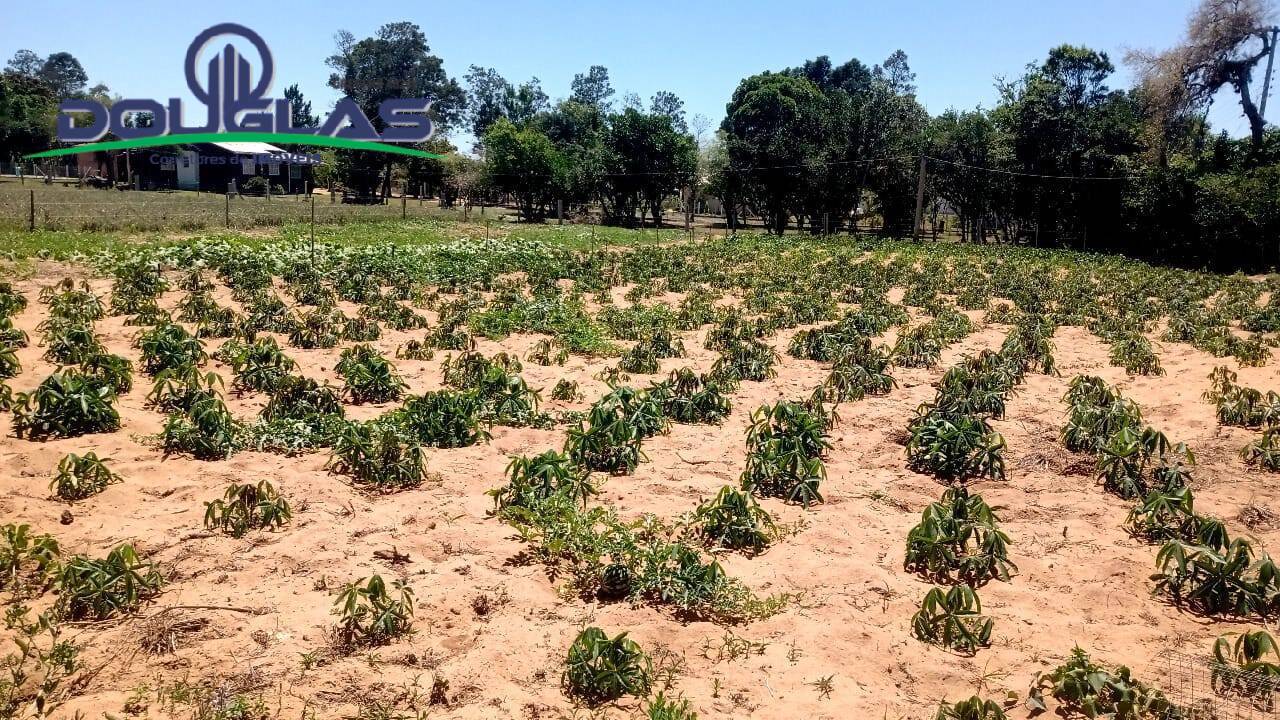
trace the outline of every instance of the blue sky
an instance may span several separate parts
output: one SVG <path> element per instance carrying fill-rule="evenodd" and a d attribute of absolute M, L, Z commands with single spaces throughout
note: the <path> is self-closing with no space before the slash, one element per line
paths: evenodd
<path fill-rule="evenodd" d="M 320 0 L 304 3 L 227 0 L 220 2 L 94 2 L 58 0 L 19 3 L 8 0 L 0 15 L 0 54 L 5 60 L 21 47 L 43 55 L 63 49 L 77 55 L 91 76 L 125 97 L 188 97 L 181 64 L 188 43 L 201 29 L 219 22 L 239 22 L 259 31 L 272 49 L 277 65 L 275 94 L 296 81 L 318 109 L 328 110 L 337 95 L 326 87 L 325 57 L 334 50 L 333 33 L 344 28 L 363 38 L 387 21 L 410 20 L 420 25 L 450 73 L 460 78 L 470 64 L 492 66 L 513 82 L 536 75 L 553 98 L 567 95 L 571 77 L 594 63 L 607 66 L 618 97 L 632 90 L 647 100 L 656 90 L 670 89 L 684 99 L 690 116 L 700 113 L 717 123 L 738 80 L 758 71 L 786 67 L 825 53 L 838 63 L 854 56 L 871 65 L 898 48 L 907 52 L 919 86 L 919 97 L 930 112 L 995 104 L 994 77 L 1019 75 L 1027 63 L 1041 59 L 1054 44 L 1069 42 L 1107 51 L 1119 69 L 1112 85 L 1128 85 L 1129 76 L 1121 61 L 1127 48 L 1162 48 L 1178 40 L 1194 0 L 911 0 L 871 2 L 740 0 L 736 2 L 608 2 L 532 1 L 365 3 Z M 1247 127 L 1232 96 L 1223 96 L 1209 115 L 1216 126 L 1241 135 Z"/>

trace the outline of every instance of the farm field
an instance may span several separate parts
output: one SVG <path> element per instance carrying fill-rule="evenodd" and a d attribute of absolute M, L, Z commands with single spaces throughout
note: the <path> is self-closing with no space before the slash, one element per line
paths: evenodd
<path fill-rule="evenodd" d="M 1071 718 L 1118 687 L 1137 694 L 1145 717 L 1170 717 L 1167 652 L 1209 657 L 1219 636 L 1267 628 L 1280 608 L 1280 577 L 1264 553 L 1280 538 L 1279 376 L 1274 351 L 1280 323 L 1280 277 L 1202 274 L 1087 254 L 840 238 L 830 242 L 750 236 L 702 242 L 507 230 L 443 223 L 380 237 L 377 226 L 324 232 L 314 252 L 296 228 L 248 237 L 229 234 L 79 245 L 60 259 L 29 260 L 0 295 L 0 377 L 0 484 L 4 603 L 54 623 L 58 641 L 77 647 L 73 665 L 45 664 L 0 701 L 54 703 L 56 717 L 253 718 L 863 717 L 934 718 L 941 702 L 991 701 L 1012 719 L 1032 716 L 1037 703 Z M 1064 691 L 1075 646 L 1113 683 L 1091 700 Z M 28 625 L 35 647 L 52 647 L 47 628 Z"/>

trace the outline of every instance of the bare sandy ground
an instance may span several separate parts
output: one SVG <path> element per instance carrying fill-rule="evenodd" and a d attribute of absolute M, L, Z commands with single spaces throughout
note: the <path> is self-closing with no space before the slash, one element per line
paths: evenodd
<path fill-rule="evenodd" d="M 1253 434 L 1217 425 L 1213 408 L 1200 397 L 1218 360 L 1185 344 L 1155 343 L 1167 377 L 1132 378 L 1107 363 L 1107 346 L 1081 327 L 1059 328 L 1055 340 L 1061 377 L 1031 375 L 1009 400 L 1007 419 L 992 423 L 1007 437 L 1008 481 L 974 485 L 1001 514 L 1020 573 L 1009 583 L 992 582 L 980 591 L 986 613 L 995 618 L 994 645 L 967 659 L 910 638 L 908 624 L 929 584 L 902 569 L 905 539 L 922 509 L 944 489 L 929 477 L 907 470 L 900 438 L 914 408 L 934 395 L 931 383 L 965 354 L 999 346 L 1008 328 L 990 324 L 947 350 L 938 369 L 894 369 L 900 387 L 888 395 L 842 405 L 827 464 L 826 503 L 807 510 L 763 500 L 779 521 L 804 527 L 759 557 L 725 556 L 725 567 L 760 593 L 794 592 L 802 598 L 776 617 L 733 628 L 677 621 L 667 610 L 562 597 L 541 566 L 516 562 L 523 546 L 509 528 L 491 518 L 487 490 L 502 483 L 508 456 L 561 447 L 565 431 L 496 428 L 488 445 L 429 452 L 432 480 L 416 491 L 369 496 L 324 470 L 327 452 L 295 458 L 244 451 L 221 463 L 164 456 L 146 437 L 160 431 L 164 416 L 143 406 L 150 381 L 137 371 L 133 391 L 119 400 L 124 426 L 115 433 L 39 443 L 13 438 L 11 414 L 0 415 L 0 522 L 24 522 L 58 537 L 66 551 L 99 555 L 126 540 L 163 565 L 171 579 L 163 595 L 132 619 L 73 627 L 88 668 L 60 715 L 186 717 L 190 709 L 167 707 L 156 690 L 184 682 L 261 695 L 271 717 L 352 717 L 371 705 L 430 709 L 430 717 L 497 718 L 581 717 L 558 687 L 565 651 L 584 623 L 629 633 L 647 650 L 679 661 L 678 689 L 704 718 L 931 718 L 938 700 L 1025 693 L 1035 671 L 1055 668 L 1077 643 L 1105 664 L 1130 664 L 1139 678 L 1161 683 L 1161 650 L 1208 651 L 1215 636 L 1247 625 L 1194 618 L 1149 593 L 1156 549 L 1131 538 L 1121 528 L 1128 506 L 1096 485 L 1091 458 L 1068 453 L 1058 441 L 1067 383 L 1077 373 L 1099 374 L 1138 403 L 1151 423 L 1195 450 L 1197 509 L 1226 518 L 1230 529 L 1270 546 L 1280 535 L 1274 527 L 1246 527 L 1236 518 L 1246 505 L 1280 510 L 1276 477 L 1246 467 L 1236 454 Z M 741 386 L 730 420 L 718 427 L 678 425 L 643 444 L 649 459 L 632 477 L 609 478 L 600 497 L 628 517 L 648 512 L 674 518 L 739 478 L 748 416 L 761 403 L 806 396 L 827 374 L 823 365 L 784 355 L 792 330 L 769 339 L 784 356 L 776 379 Z M 406 579 L 418 593 L 414 636 L 386 647 L 306 668 L 303 655 L 324 647 L 336 587 L 373 573 Z M 219 497 L 228 484 L 267 478 L 291 499 L 297 514 L 286 530 L 231 539 L 202 529 L 203 502 Z M 108 458 L 125 481 L 71 507 L 50 497 L 49 482 L 62 455 L 91 449 Z M 544 409 L 585 408 L 607 388 L 591 376 L 615 361 L 571 358 L 565 367 L 525 365 L 523 376 L 546 396 L 561 377 L 579 381 L 584 399 L 572 404 L 545 402 Z M 32 335 L 32 346 L 20 352 L 24 373 L 10 383 L 16 391 L 33 389 L 54 367 L 40 358 L 38 288 L 57 277 L 40 275 L 19 284 L 33 302 L 15 321 Z M 440 387 L 442 352 L 433 361 L 394 361 L 413 393 Z M 285 349 L 306 375 L 341 385 L 333 367 L 339 352 Z M 664 372 L 686 365 L 709 370 L 716 353 L 702 349 L 703 330 L 683 334 L 691 357 L 661 361 Z M 138 360 L 121 317 L 96 323 L 110 351 Z M 150 655 L 140 641 L 180 619 L 175 653 Z M 1238 369 L 1243 385 L 1280 390 L 1280 365 Z M 520 334 L 500 343 L 480 341 L 480 351 L 526 353 L 539 337 Z M 229 398 L 233 413 L 250 420 L 266 401 L 262 395 Z M 374 345 L 388 355 L 413 333 L 386 332 Z M 727 638 L 760 643 L 747 657 L 728 658 Z M 447 704 L 426 706 L 435 677 L 448 681 Z M 608 716 L 632 716 L 640 704 L 631 700 L 603 712 Z M 349 417 L 370 418 L 389 406 L 348 407 Z M 397 565 L 373 556 L 394 547 L 410 559 Z M 170 290 L 161 303 L 171 308 L 183 294 Z M 824 695 L 814 683 L 830 675 L 832 690 Z M 60 526 L 59 517 L 70 508 L 75 522 Z M 105 297 L 110 284 L 98 280 L 93 288 Z M 210 363 L 229 382 L 230 368 Z M 1009 716 L 1028 715 L 1019 703 Z"/>

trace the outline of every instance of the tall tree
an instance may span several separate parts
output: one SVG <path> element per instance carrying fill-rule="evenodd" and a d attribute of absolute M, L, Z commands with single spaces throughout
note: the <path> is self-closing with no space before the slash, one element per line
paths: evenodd
<path fill-rule="evenodd" d="M 74 56 L 66 52 L 58 52 L 50 55 L 43 63 L 38 73 L 38 77 L 50 87 L 58 98 L 68 98 L 78 96 L 84 90 L 88 80 L 88 76 L 81 64 Z"/>
<path fill-rule="evenodd" d="M 356 102 L 379 130 L 384 129 L 384 123 L 377 113 L 379 105 L 386 99 L 425 97 L 434 98 L 431 113 L 438 130 L 446 132 L 460 120 L 465 107 L 466 95 L 461 86 L 445 72 L 442 59 L 431 53 L 426 37 L 418 25 L 408 22 L 396 22 L 383 25 L 373 37 L 357 40 L 350 32 L 340 31 L 337 35 L 337 51 L 325 61 L 333 69 L 328 82 L 331 88 L 341 91 Z M 338 167 L 343 182 L 360 187 L 367 186 L 369 167 L 380 161 L 382 169 L 382 195 L 390 195 L 391 155 L 377 154 L 378 158 L 351 157 Z M 343 178 L 343 167 L 350 169 L 351 174 Z M 365 154 L 358 151 L 343 151 L 339 153 Z"/>
<path fill-rule="evenodd" d="M 688 133 L 688 127 L 685 117 L 684 102 L 675 93 L 663 90 L 654 94 L 651 99 L 650 112 L 670 118 L 675 128 L 682 133 Z"/>
<path fill-rule="evenodd" d="M 11 72 L 29 77 L 38 77 L 41 68 L 43 67 L 44 61 L 38 54 L 28 49 L 19 49 L 7 63 L 6 69 Z"/>
<path fill-rule="evenodd" d="M 787 226 L 793 210 L 804 198 L 805 188 L 811 184 L 814 168 L 821 163 L 828 109 L 827 100 L 817 86 L 806 78 L 785 74 L 766 72 L 743 80 L 735 91 L 726 109 L 726 117 L 722 124 L 729 163 L 741 174 L 747 200 L 753 200 L 768 220 L 770 232 L 782 233 Z"/>
<path fill-rule="evenodd" d="M 0 72 L 0 146 L 8 152 L 25 153 L 48 149 L 53 139 L 53 120 L 58 101 L 48 86 L 33 76 L 11 71 Z"/>
<path fill-rule="evenodd" d="M 571 83 L 571 99 L 582 104 L 593 106 L 607 113 L 610 105 L 610 99 L 614 94 L 614 90 L 610 84 L 608 70 L 604 66 L 592 65 L 586 74 L 577 73 Z"/>
<path fill-rule="evenodd" d="M 319 126 L 319 118 L 312 113 L 312 103 L 306 99 L 296 83 L 284 89 L 283 96 L 290 104 L 291 126 L 297 128 L 313 128 Z"/>
<path fill-rule="evenodd" d="M 610 117 L 605 140 L 605 149 L 608 165 L 602 199 L 613 220 L 631 224 L 637 212 L 650 214 L 655 225 L 660 224 L 663 201 L 691 182 L 696 165 L 696 148 L 692 137 L 676 128 L 670 117 L 662 114 L 648 113 L 629 108 Z"/>
<path fill-rule="evenodd" d="M 545 217 L 549 205 L 556 197 L 564 167 L 564 159 L 548 137 L 535 128 L 518 128 L 507 119 L 503 118 L 496 121 L 483 138 L 486 151 L 486 181 L 489 186 L 510 194 L 516 199 L 523 221 L 536 221 Z"/>
<path fill-rule="evenodd" d="M 465 107 L 466 95 L 461 86 L 445 72 L 442 59 L 432 54 L 425 35 L 417 24 L 409 22 L 397 22 L 382 25 L 374 36 L 357 41 L 351 33 L 341 30 L 337 35 L 337 50 L 326 62 L 334 71 L 329 77 L 328 85 L 354 99 L 377 126 L 382 122 L 377 116 L 378 105 L 384 100 L 401 97 L 429 97 L 434 99 L 432 110 L 433 119 L 441 130 L 446 131 L 457 124 Z"/>
<path fill-rule="evenodd" d="M 1137 69 L 1142 90 L 1154 110 L 1153 116 L 1165 132 L 1185 114 L 1205 110 L 1222 88 L 1229 86 L 1239 97 L 1241 109 L 1249 124 L 1252 147 L 1255 152 L 1261 149 L 1264 141 L 1265 122 L 1255 102 L 1251 88 L 1255 68 L 1273 52 L 1275 9 L 1269 0 L 1202 0 L 1189 18 L 1185 38 L 1176 46 L 1164 52 L 1131 52 L 1127 58 Z"/>

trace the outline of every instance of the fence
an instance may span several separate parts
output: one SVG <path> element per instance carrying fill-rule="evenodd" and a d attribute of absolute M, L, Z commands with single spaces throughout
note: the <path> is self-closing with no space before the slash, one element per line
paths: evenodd
<path fill-rule="evenodd" d="M 188 192 L 153 192 L 102 190 L 29 182 L 25 184 L 9 181 L 0 184 L 0 227 L 30 230 L 137 230 L 235 228 L 276 225 L 301 222 L 329 223 L 363 220 L 425 218 L 439 217 L 449 210 L 442 210 L 437 201 L 418 198 L 393 198 L 385 204 L 361 205 L 343 204 L 337 196 L 312 194 L 257 196 Z"/>
<path fill-rule="evenodd" d="M 1210 656 L 1192 655 L 1175 651 L 1164 651 L 1156 659 L 1157 666 L 1164 677 L 1160 688 L 1175 706 L 1169 720 L 1280 720 L 1280 678 L 1271 677 L 1257 671 L 1249 672 L 1239 667 L 1220 663 Z"/>

